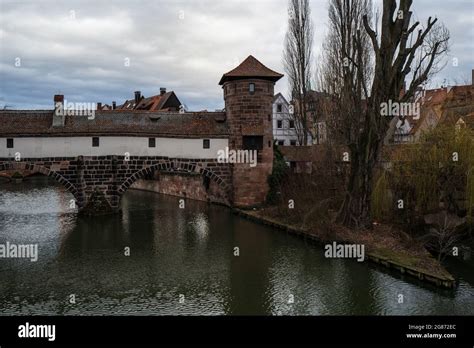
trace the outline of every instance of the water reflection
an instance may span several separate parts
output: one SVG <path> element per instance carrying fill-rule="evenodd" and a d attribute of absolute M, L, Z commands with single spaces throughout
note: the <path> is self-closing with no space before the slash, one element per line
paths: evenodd
<path fill-rule="evenodd" d="M 269 314 L 273 315 L 398 314 L 473 314 L 472 264 L 457 265 L 462 283 L 456 291 L 440 290 L 357 262 L 325 258 L 322 249 L 289 235 L 239 218 L 225 208 L 186 200 L 186 209 L 179 209 L 179 199 L 145 192 L 130 191 L 123 197 L 121 215 L 82 218 L 69 208 L 70 195 L 61 188 L 43 180 L 38 179 L 19 185 L 0 183 L 0 242 L 39 243 L 40 257 L 37 263 L 16 259 L 0 259 L 0 314 L 87 314 L 91 315 L 114 314 L 160 315 Z M 76 294 L 78 305 L 68 303 L 69 294 Z M 405 302 L 401 305 L 397 301 L 398 294 L 403 294 Z M 129 248 L 130 256 L 125 255 L 125 248 Z M 233 255 L 237 246 L 240 255 Z"/>

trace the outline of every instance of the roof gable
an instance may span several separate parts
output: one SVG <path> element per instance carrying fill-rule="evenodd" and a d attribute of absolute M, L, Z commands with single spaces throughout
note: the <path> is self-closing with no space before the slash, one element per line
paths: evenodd
<path fill-rule="evenodd" d="M 289 104 L 285 97 L 279 92 L 279 93 L 274 96 L 273 103 L 279 102 L 283 103 L 287 105 L 289 105 Z"/>

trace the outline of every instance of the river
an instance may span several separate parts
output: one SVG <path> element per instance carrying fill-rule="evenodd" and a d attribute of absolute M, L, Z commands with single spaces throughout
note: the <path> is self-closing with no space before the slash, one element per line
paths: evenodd
<path fill-rule="evenodd" d="M 283 232 L 248 221 L 235 215 L 226 207 L 188 200 L 184 209 L 179 208 L 179 198 L 146 192 L 129 190 L 122 199 L 122 215 L 80 218 L 68 205 L 73 196 L 46 178 L 38 177 L 29 179 L 20 184 L 0 182 L 0 243 L 38 244 L 39 255 L 37 263 L 26 259 L 0 258 L 0 315 L 355 315 L 409 315 L 413 314 L 428 315 L 474 314 L 474 260 L 451 262 L 447 266 L 461 282 L 455 290 L 444 290 L 375 266 L 350 260 L 324 258 L 324 249 Z M 235 247 L 239 247 L 239 255 L 235 257 Z M 399 294 L 403 294 L 403 303 L 399 303 Z"/>

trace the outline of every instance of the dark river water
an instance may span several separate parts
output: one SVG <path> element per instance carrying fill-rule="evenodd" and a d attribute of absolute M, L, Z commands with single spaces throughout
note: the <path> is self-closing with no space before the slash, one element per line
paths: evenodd
<path fill-rule="evenodd" d="M 253 223 L 234 215 L 228 208 L 187 200 L 185 209 L 178 209 L 178 198 L 131 190 L 122 199 L 123 215 L 89 218 L 78 217 L 69 207 L 70 194 L 43 178 L 35 178 L 20 184 L 0 183 L 0 243 L 38 244 L 39 254 L 37 263 L 24 259 L 0 259 L 0 315 L 42 314 L 47 315 L 261 315 L 335 315 L 368 314 L 396 315 L 411 314 L 474 314 L 474 265 L 472 260 L 458 262 L 447 266 L 461 280 L 457 290 L 442 290 L 373 266 L 351 260 L 326 259 L 322 248 L 280 231 Z M 234 256 L 234 247 L 239 247 L 240 255 Z M 404 302 L 398 303 L 399 294 L 403 294 Z M 123 251 L 130 247 L 130 257 Z M 76 303 L 69 303 L 73 293 Z"/>

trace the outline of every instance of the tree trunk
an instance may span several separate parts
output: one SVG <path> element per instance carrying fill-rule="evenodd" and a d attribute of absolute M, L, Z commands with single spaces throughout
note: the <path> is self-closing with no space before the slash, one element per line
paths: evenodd
<path fill-rule="evenodd" d="M 370 132 L 362 136 L 359 143 L 351 148 L 351 167 L 347 189 L 344 200 L 337 217 L 338 222 L 348 227 L 359 228 L 372 228 L 371 207 L 371 198 L 373 187 L 373 174 L 381 146 L 379 140 Z"/>

